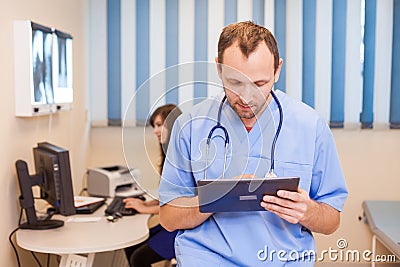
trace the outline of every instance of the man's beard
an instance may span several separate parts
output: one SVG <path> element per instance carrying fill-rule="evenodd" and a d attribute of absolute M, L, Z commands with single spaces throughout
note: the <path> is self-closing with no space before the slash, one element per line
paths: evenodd
<path fill-rule="evenodd" d="M 232 108 L 240 118 L 247 119 L 252 119 L 257 116 L 259 116 L 262 112 L 264 108 L 267 104 L 267 102 L 263 102 L 265 103 L 261 106 L 253 106 L 247 111 L 243 111 L 239 106 L 238 108 L 239 103 L 237 102 L 236 101 L 234 105 L 232 105 Z"/>

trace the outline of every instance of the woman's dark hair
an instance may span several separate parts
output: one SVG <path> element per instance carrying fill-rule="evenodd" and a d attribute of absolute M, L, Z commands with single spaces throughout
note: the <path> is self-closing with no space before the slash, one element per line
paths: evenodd
<path fill-rule="evenodd" d="M 150 125 L 154 128 L 154 122 L 156 117 L 160 115 L 163 124 L 167 131 L 168 135 L 164 144 L 160 143 L 161 161 L 159 167 L 159 171 L 160 175 L 162 173 L 162 169 L 165 161 L 166 153 L 168 146 L 173 125 L 175 121 L 179 116 L 181 114 L 182 114 L 181 110 L 174 104 L 167 104 L 157 108 L 152 114 L 149 120 Z"/>

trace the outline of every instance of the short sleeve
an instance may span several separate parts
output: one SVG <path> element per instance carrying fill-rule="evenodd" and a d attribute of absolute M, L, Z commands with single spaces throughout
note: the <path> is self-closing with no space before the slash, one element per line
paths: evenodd
<path fill-rule="evenodd" d="M 345 180 L 334 141 L 333 135 L 325 121 L 321 119 L 318 121 L 317 132 L 317 136 L 315 145 L 314 164 L 310 192 L 310 197 L 316 201 L 326 203 L 341 212 L 348 195 L 348 191 L 346 185 Z"/>
<path fill-rule="evenodd" d="M 190 138 L 191 131 L 190 122 L 186 123 L 188 115 L 182 115 L 174 124 L 171 134 L 170 140 L 164 164 L 159 187 L 159 200 L 161 206 L 178 197 L 190 197 L 195 196 L 195 189 L 196 185 L 192 174 L 190 152 L 191 147 Z"/>

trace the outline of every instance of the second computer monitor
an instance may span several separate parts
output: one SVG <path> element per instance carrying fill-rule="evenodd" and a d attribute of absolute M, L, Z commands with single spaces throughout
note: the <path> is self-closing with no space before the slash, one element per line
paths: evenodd
<path fill-rule="evenodd" d="M 57 212 L 63 215 L 71 215 L 76 213 L 74 203 L 74 197 L 71 174 L 71 170 L 69 156 L 69 151 L 65 149 L 49 143 L 47 142 L 38 143 L 37 147 L 33 148 L 34 159 L 36 172 L 37 174 L 42 173 L 44 176 L 42 185 L 40 186 L 41 190 L 41 198 L 44 199 L 55 208 Z"/>

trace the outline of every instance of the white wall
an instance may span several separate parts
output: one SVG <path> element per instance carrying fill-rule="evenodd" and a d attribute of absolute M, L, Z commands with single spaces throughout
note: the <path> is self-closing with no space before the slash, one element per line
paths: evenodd
<path fill-rule="evenodd" d="M 140 168 L 142 178 L 139 182 L 142 187 L 146 190 L 149 189 L 157 189 L 159 181 L 158 168 L 160 161 L 160 153 L 158 143 L 151 127 L 144 128 L 140 127 L 121 128 L 119 127 L 96 127 L 91 129 L 89 138 L 90 142 L 88 162 L 87 163 L 89 167 L 101 167 L 115 165 L 123 165 L 127 164 L 131 168 Z"/>
<path fill-rule="evenodd" d="M 86 118 L 86 109 L 88 81 L 87 38 L 87 0 L 70 0 L 66 1 L 58 0 L 0 0 L 0 79 L 1 83 L 0 98 L 2 102 L 0 117 L 1 124 L 0 153 L 0 209 L 2 213 L 0 232 L 0 266 L 17 266 L 16 258 L 8 241 L 8 235 L 17 226 L 19 213 L 17 180 L 15 174 L 15 162 L 18 158 L 28 161 L 30 172 L 34 173 L 32 149 L 39 141 L 48 141 L 69 149 L 70 153 L 75 192 L 80 189 L 82 177 L 86 167 L 86 158 L 88 147 L 88 138 L 89 130 Z M 40 24 L 52 26 L 73 35 L 74 83 L 74 106 L 72 111 L 50 116 L 31 118 L 18 118 L 14 117 L 13 58 L 13 20 L 31 20 Z M 22 266 L 31 266 L 35 265 L 32 255 L 20 249 L 22 260 Z"/>
<path fill-rule="evenodd" d="M 400 155 L 400 131 L 394 130 L 364 130 L 357 129 L 353 130 L 334 130 L 333 132 L 339 155 L 349 191 L 349 196 L 344 208 L 341 219 L 341 226 L 333 235 L 329 236 L 316 235 L 318 250 L 333 248 L 338 249 L 336 242 L 341 238 L 345 238 L 349 246 L 345 249 L 362 251 L 367 250 L 371 250 L 371 236 L 368 225 L 365 224 L 363 220 L 359 220 L 360 215 L 362 218 L 363 212 L 361 207 L 363 200 L 400 200 L 400 194 L 398 189 L 400 186 L 400 167 L 399 163 Z M 391 254 L 388 250 L 381 253 Z"/>

